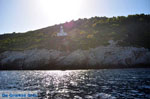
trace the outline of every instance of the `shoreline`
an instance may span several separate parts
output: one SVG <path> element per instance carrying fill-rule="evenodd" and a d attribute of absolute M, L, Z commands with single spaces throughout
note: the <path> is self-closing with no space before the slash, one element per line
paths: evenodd
<path fill-rule="evenodd" d="M 118 66 L 110 67 L 112 66 L 105 67 L 107 66 L 102 66 L 100 67 L 96 66 L 94 67 L 93 65 L 93 68 L 83 67 L 79 68 L 75 68 L 74 66 L 74 68 L 70 68 L 64 67 L 65 68 L 60 67 L 56 68 L 58 67 L 54 68 L 50 68 L 46 67 L 42 68 L 28 69 L 14 69 L 8 68 L 10 69 L 6 68 L 8 69 L 0 68 L 0 71 L 13 71 L 18 70 L 16 71 L 20 70 L 18 71 L 28 70 L 26 71 L 34 70 L 32 71 L 37 70 L 42 70 L 46 71 L 49 70 L 47 71 L 52 70 L 58 70 L 62 71 L 71 70 L 95 70 L 110 69 L 134 69 L 145 68 L 149 68 L 150 70 L 150 64 L 145 65 L 147 64 L 143 65 L 145 64 L 139 64 L 141 65 L 129 66 Z"/>
<path fill-rule="evenodd" d="M 88 69 L 104 69 L 123 68 L 135 68 L 150 67 L 150 52 L 149 50 L 144 48 L 128 47 L 121 47 L 117 46 L 113 45 L 115 46 L 100 46 L 96 48 L 87 50 L 81 50 L 79 49 L 75 51 L 68 53 L 62 52 L 57 50 L 37 49 L 21 51 L 7 51 L 3 53 L 0 54 L 0 70 L 69 70 Z"/>

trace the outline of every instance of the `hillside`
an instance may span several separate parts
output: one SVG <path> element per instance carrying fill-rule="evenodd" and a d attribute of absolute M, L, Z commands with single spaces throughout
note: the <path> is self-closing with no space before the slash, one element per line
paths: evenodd
<path fill-rule="evenodd" d="M 57 40 L 56 33 L 58 32 L 61 25 L 64 27 L 64 31 L 68 33 L 69 34 L 68 38 L 70 39 L 70 49 L 73 50 L 79 49 L 86 50 L 91 48 L 95 48 L 98 46 L 103 46 L 108 45 L 108 41 L 111 40 L 118 41 L 118 45 L 123 46 L 127 46 L 142 47 L 150 49 L 150 15 L 139 14 L 141 15 L 135 14 L 137 15 L 128 15 L 127 17 L 123 16 L 114 17 L 110 18 L 104 17 L 93 17 L 89 19 L 79 19 L 75 21 L 72 21 L 57 25 L 52 26 L 37 30 L 33 31 L 29 31 L 25 33 L 18 33 L 6 34 L 0 35 L 0 52 L 9 51 L 27 50 L 36 48 L 41 49 L 56 49 L 57 45 L 56 38 Z M 63 48 L 60 50 L 64 50 Z"/>

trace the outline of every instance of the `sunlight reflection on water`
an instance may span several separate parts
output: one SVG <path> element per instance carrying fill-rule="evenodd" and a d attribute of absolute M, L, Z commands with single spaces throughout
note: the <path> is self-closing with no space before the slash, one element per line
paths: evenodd
<path fill-rule="evenodd" d="M 44 98 L 50 98 L 54 99 L 58 98 L 65 99 L 72 98 L 76 99 L 81 98 L 85 99 L 92 98 L 90 99 L 97 98 L 102 98 L 106 97 L 111 99 L 112 98 L 136 98 L 134 97 L 143 98 L 150 98 L 150 69 L 122 69 L 124 70 L 119 69 L 115 69 L 111 70 L 104 69 L 102 70 L 78 70 L 58 71 L 0 71 L 0 90 L 9 90 L 38 91 L 39 93 L 39 97 Z"/>

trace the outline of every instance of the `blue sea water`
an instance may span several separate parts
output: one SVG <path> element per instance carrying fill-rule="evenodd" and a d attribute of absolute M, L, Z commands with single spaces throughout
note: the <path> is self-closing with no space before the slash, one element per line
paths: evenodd
<path fill-rule="evenodd" d="M 45 99 L 98 99 L 119 99 L 123 98 L 128 99 L 126 98 L 141 99 L 150 99 L 150 69 L 148 68 L 141 68 L 137 69 L 112 69 L 90 70 L 77 70 L 57 71 L 53 70 L 53 71 L 6 71 L 0 71 L 0 91 L 8 90 L 15 91 L 38 91 L 38 98 Z"/>

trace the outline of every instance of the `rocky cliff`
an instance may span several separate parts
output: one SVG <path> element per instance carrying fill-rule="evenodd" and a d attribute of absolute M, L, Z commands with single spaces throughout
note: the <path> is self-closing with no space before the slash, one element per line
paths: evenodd
<path fill-rule="evenodd" d="M 108 45 L 110 46 L 102 46 L 95 48 L 87 50 L 79 50 L 81 49 L 68 53 L 55 50 L 39 49 L 28 50 L 22 51 L 7 51 L 0 54 L 0 69 L 71 69 L 98 68 L 109 68 L 126 67 L 130 67 L 134 66 L 141 65 L 141 68 L 143 65 L 147 65 L 147 67 L 150 63 L 150 51 L 147 49 L 143 48 L 129 47 L 124 47 L 114 46 Z"/>

